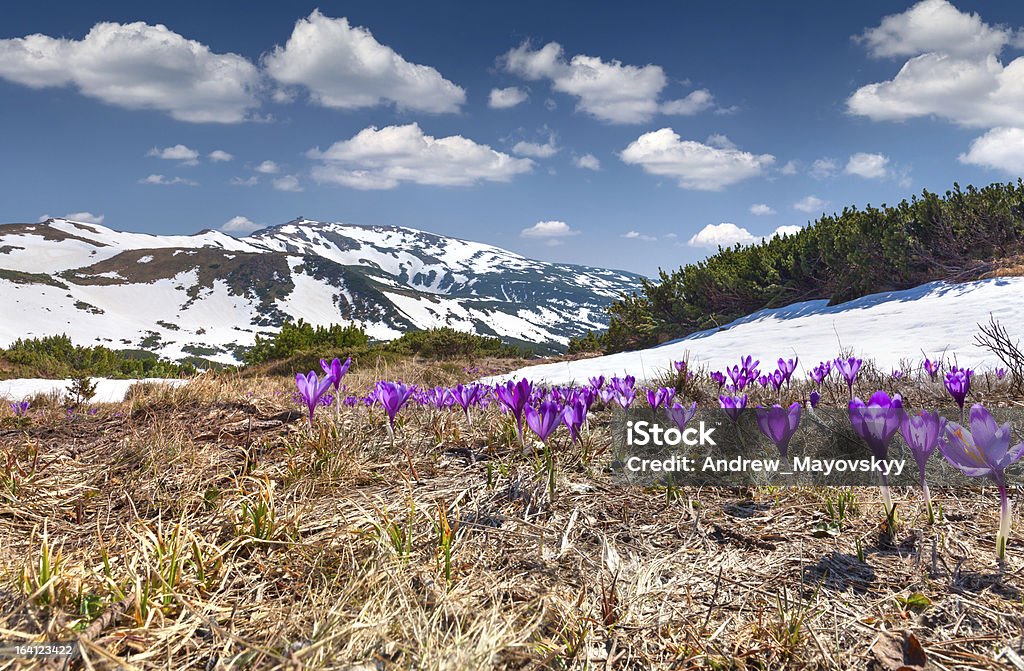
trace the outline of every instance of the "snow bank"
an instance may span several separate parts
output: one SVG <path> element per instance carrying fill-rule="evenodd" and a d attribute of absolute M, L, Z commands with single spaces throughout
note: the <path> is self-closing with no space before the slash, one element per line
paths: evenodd
<path fill-rule="evenodd" d="M 902 361 L 919 361 L 925 356 L 955 358 L 960 365 L 980 368 L 997 367 L 998 359 L 974 342 L 979 323 L 987 322 L 991 313 L 1015 336 L 1024 336 L 1024 278 L 1012 277 L 957 284 L 934 282 L 907 290 L 874 294 L 831 307 L 823 300 L 798 303 L 783 308 L 759 311 L 719 328 L 704 331 L 652 348 L 576 361 L 536 365 L 484 380 L 490 383 L 525 377 L 542 384 L 564 384 L 586 382 L 591 376 L 632 374 L 639 380 L 649 380 L 667 370 L 673 361 L 688 357 L 692 365 L 720 369 L 737 363 L 740 356 L 749 353 L 771 368 L 779 357 L 799 357 L 800 370 L 808 370 L 820 361 L 836 357 L 841 349 L 850 349 L 860 358 L 875 360 L 883 369 L 900 367 Z"/>
<path fill-rule="evenodd" d="M 0 398 L 15 401 L 25 400 L 37 394 L 48 394 L 52 392 L 65 393 L 70 387 L 73 381 L 68 379 L 62 380 L 28 378 L 25 379 L 0 380 Z M 134 379 L 119 379 L 91 378 L 96 384 L 96 392 L 90 402 L 99 403 L 110 403 L 119 402 L 124 400 L 130 387 L 139 383 L 154 383 L 178 387 L 187 383 L 188 379 L 168 379 L 156 378 Z"/>

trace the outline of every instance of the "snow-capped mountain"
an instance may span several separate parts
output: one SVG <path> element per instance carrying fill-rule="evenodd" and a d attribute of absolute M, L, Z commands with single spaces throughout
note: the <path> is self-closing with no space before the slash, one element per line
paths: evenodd
<path fill-rule="evenodd" d="M 974 340 L 980 324 L 987 323 L 992 315 L 1014 336 L 1023 334 L 1024 277 L 999 277 L 964 283 L 931 282 L 911 289 L 870 295 L 832 306 L 827 300 L 804 301 L 780 308 L 760 310 L 717 329 L 703 331 L 655 347 L 580 360 L 530 366 L 486 381 L 495 382 L 525 377 L 546 384 L 585 383 L 590 377 L 632 374 L 639 380 L 650 380 L 666 374 L 674 361 L 688 359 L 692 366 L 719 370 L 738 364 L 741 356 L 750 354 L 770 370 L 779 357 L 798 358 L 799 371 L 808 371 L 821 361 L 835 358 L 843 349 L 875 363 L 884 371 L 919 365 L 925 356 L 983 369 L 1001 365 L 997 357 Z"/>
<path fill-rule="evenodd" d="M 214 230 L 187 236 L 166 236 L 121 232 L 98 225 L 51 218 L 39 224 L 0 224 L 0 347 L 16 339 L 65 333 L 79 344 L 103 344 L 114 349 L 147 349 L 174 360 L 191 354 L 230 363 L 261 334 L 273 333 L 287 318 L 316 324 L 359 322 L 373 339 L 389 340 L 409 330 L 445 326 L 557 351 L 572 336 L 607 325 L 605 309 L 615 297 L 638 288 L 641 276 L 622 271 L 535 261 L 496 247 L 399 227 L 350 225 L 300 219 L 238 239 Z"/>

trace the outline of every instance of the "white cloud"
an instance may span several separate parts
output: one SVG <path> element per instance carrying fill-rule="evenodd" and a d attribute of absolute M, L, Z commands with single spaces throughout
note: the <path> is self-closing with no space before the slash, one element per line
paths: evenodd
<path fill-rule="evenodd" d="M 533 161 L 526 158 L 516 158 L 458 135 L 440 138 L 424 134 L 417 123 L 407 125 L 366 128 L 350 139 L 337 142 L 324 151 L 312 149 L 307 155 L 322 162 L 311 171 L 317 182 L 334 183 L 359 189 L 392 189 L 404 181 L 427 185 L 464 186 L 484 181 L 504 182 L 533 169 Z"/>
<path fill-rule="evenodd" d="M 306 87 L 314 102 L 325 107 L 345 109 L 356 109 L 391 103 L 402 109 L 436 113 L 457 112 L 465 100 L 465 90 L 444 78 L 435 68 L 409 62 L 391 48 L 378 42 L 368 29 L 350 25 L 346 18 L 329 18 L 315 10 L 306 18 L 298 20 L 289 39 L 283 48 L 279 46 L 263 57 L 265 71 L 282 85 Z"/>
<path fill-rule="evenodd" d="M 803 230 L 803 227 L 796 225 L 779 226 L 769 237 L 787 236 L 795 234 Z"/>
<path fill-rule="evenodd" d="M 220 227 L 220 230 L 227 233 L 249 233 L 262 228 L 265 226 L 255 223 L 246 217 L 238 215 L 233 217 Z"/>
<path fill-rule="evenodd" d="M 528 99 L 528 95 L 525 91 L 518 87 L 496 88 L 490 91 L 488 103 L 489 107 L 497 109 L 504 109 L 513 107 L 522 103 Z"/>
<path fill-rule="evenodd" d="M 1004 65 L 998 56 L 1006 45 L 1023 46 L 1021 35 L 1001 26 L 989 26 L 976 14 L 963 13 L 944 0 L 924 0 L 902 14 L 886 17 L 878 28 L 868 30 L 861 38 L 872 54 L 910 57 L 892 79 L 861 86 L 847 101 L 849 112 L 876 120 L 904 120 L 917 117 L 935 116 L 965 127 L 988 128 L 1003 126 L 1024 127 L 1024 57 L 1019 57 Z"/>
<path fill-rule="evenodd" d="M 689 240 L 687 244 L 692 247 L 701 247 L 715 249 L 719 247 L 729 248 L 737 244 L 746 245 L 758 243 L 779 236 L 792 235 L 804 229 L 800 226 L 792 225 L 780 226 L 767 236 L 755 236 L 747 229 L 731 223 L 708 224 Z"/>
<path fill-rule="evenodd" d="M 94 214 L 87 211 L 75 212 L 67 214 L 64 218 L 73 221 L 90 224 L 95 224 L 99 225 L 103 224 L 105 217 L 103 214 Z"/>
<path fill-rule="evenodd" d="M 146 155 L 150 157 L 155 157 L 166 160 L 176 160 L 181 162 L 186 165 L 196 165 L 198 162 L 199 152 L 182 144 L 161 148 L 154 147 L 149 150 Z"/>
<path fill-rule="evenodd" d="M 573 229 L 566 223 L 562 221 L 550 220 L 552 221 L 541 221 L 528 228 L 522 229 L 520 236 L 526 238 L 530 238 L 543 239 L 549 241 L 549 245 L 553 241 L 557 243 L 558 239 L 579 234 L 579 231 Z"/>
<path fill-rule="evenodd" d="M 255 171 L 264 174 L 278 174 L 281 170 L 280 166 L 275 162 L 271 160 L 265 160 L 254 168 Z"/>
<path fill-rule="evenodd" d="M 140 22 L 125 24 L 105 22 L 95 24 L 82 40 L 55 38 L 40 34 L 0 40 L 0 77 L 32 88 L 75 86 L 84 96 L 129 109 L 161 110 L 179 121 L 233 123 L 244 121 L 259 104 L 257 95 L 261 81 L 257 67 L 237 54 L 215 54 L 205 45 L 185 38 L 162 25 L 150 25 Z"/>
<path fill-rule="evenodd" d="M 213 151 L 209 153 L 208 158 L 213 162 L 228 162 L 234 159 L 233 155 L 223 150 L 218 149 Z"/>
<path fill-rule="evenodd" d="M 790 160 L 780 168 L 779 172 L 784 175 L 795 175 L 798 171 L 798 164 L 795 160 Z"/>
<path fill-rule="evenodd" d="M 701 89 L 692 92 L 685 97 L 681 99 L 666 102 L 661 104 L 660 109 L 661 113 L 668 115 L 676 115 L 691 116 L 714 107 L 714 96 L 706 89 Z"/>
<path fill-rule="evenodd" d="M 972 142 L 968 151 L 959 155 L 959 162 L 1000 170 L 1014 176 L 1024 176 L 1024 129 L 1000 127 L 989 131 Z"/>
<path fill-rule="evenodd" d="M 274 189 L 289 192 L 301 192 L 304 190 L 296 176 L 292 175 L 286 175 L 279 178 L 274 179 L 272 183 Z"/>
<path fill-rule="evenodd" d="M 253 186 L 257 184 L 259 180 L 258 176 L 253 175 L 246 178 L 236 176 L 231 178 L 229 184 L 236 186 Z"/>
<path fill-rule="evenodd" d="M 807 213 L 820 213 L 828 204 L 828 202 L 813 195 L 809 195 L 801 199 L 793 204 L 793 208 L 799 211 Z"/>
<path fill-rule="evenodd" d="M 758 203 L 750 206 L 749 210 L 752 215 L 759 216 L 764 216 L 776 214 L 775 210 L 766 204 Z"/>
<path fill-rule="evenodd" d="M 888 176 L 889 172 L 888 166 L 889 162 L 889 158 L 881 154 L 859 152 L 850 156 L 845 168 L 845 173 L 862 177 L 868 179 L 880 179 Z"/>
<path fill-rule="evenodd" d="M 559 150 L 555 134 L 550 132 L 546 143 L 542 144 L 534 142 L 521 141 L 515 144 L 512 149 L 513 153 L 523 156 L 527 156 L 535 158 L 548 158 L 556 154 Z"/>
<path fill-rule="evenodd" d="M 156 185 L 177 185 L 198 186 L 197 182 L 179 177 L 169 178 L 162 174 L 150 174 L 149 176 L 143 179 L 139 180 L 139 184 Z"/>
<path fill-rule="evenodd" d="M 635 230 L 632 230 L 620 236 L 627 239 L 634 239 L 644 241 L 655 241 L 658 239 L 654 236 L 646 235 L 647 234 L 642 234 Z"/>
<path fill-rule="evenodd" d="M 574 164 L 581 169 L 586 169 L 596 171 L 600 171 L 600 162 L 598 158 L 592 154 L 588 153 L 574 158 Z"/>
<path fill-rule="evenodd" d="M 577 97 L 577 110 L 604 121 L 614 123 L 640 123 L 648 121 L 660 112 L 670 114 L 693 114 L 713 106 L 713 98 L 707 90 L 694 91 L 683 99 L 661 103 L 658 99 L 668 80 L 661 66 L 650 64 L 643 66 L 625 65 L 617 60 L 605 61 L 596 56 L 576 55 L 566 61 L 561 45 L 553 41 L 534 51 L 528 41 L 504 54 L 502 61 L 505 70 L 528 80 L 550 80 L 553 90 Z"/>
<path fill-rule="evenodd" d="M 879 26 L 867 30 L 856 39 L 866 45 L 870 54 L 876 57 L 888 57 L 911 56 L 929 52 L 942 52 L 957 56 L 980 56 L 997 53 L 1015 38 L 1012 31 L 1000 26 L 993 27 L 983 22 L 978 14 L 961 12 L 946 0 L 923 0 L 904 12 L 884 17 Z"/>
<path fill-rule="evenodd" d="M 763 174 L 764 170 L 775 162 L 775 157 L 769 154 L 756 155 L 731 146 L 724 146 L 725 136 L 718 136 L 715 140 L 719 146 L 713 146 L 690 140 L 683 141 L 670 127 L 643 134 L 621 152 L 620 157 L 627 164 L 640 165 L 647 173 L 676 178 L 681 189 L 718 190 L 743 180 Z"/>
<path fill-rule="evenodd" d="M 826 179 L 835 175 L 839 169 L 839 163 L 834 159 L 826 157 L 815 160 L 812 164 L 808 172 L 810 176 L 816 179 Z"/>
<path fill-rule="evenodd" d="M 692 247 L 705 247 L 709 248 L 726 247 L 731 247 L 737 244 L 747 245 L 759 240 L 746 229 L 731 223 L 726 222 L 718 224 L 708 224 L 696 234 L 689 239 L 688 245 Z"/>

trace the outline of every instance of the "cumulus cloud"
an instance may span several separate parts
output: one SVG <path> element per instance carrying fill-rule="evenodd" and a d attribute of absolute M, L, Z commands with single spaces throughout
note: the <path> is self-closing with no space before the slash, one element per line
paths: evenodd
<path fill-rule="evenodd" d="M 775 210 L 766 204 L 758 203 L 750 206 L 749 210 L 752 215 L 759 216 L 764 216 L 776 214 Z"/>
<path fill-rule="evenodd" d="M 844 171 L 846 174 L 855 175 L 868 179 L 880 179 L 889 176 L 889 158 L 882 154 L 858 152 L 850 156 Z"/>
<path fill-rule="evenodd" d="M 271 160 L 266 160 L 258 164 L 254 169 L 255 171 L 264 174 L 278 174 L 281 170 L 280 166 L 275 162 Z"/>
<path fill-rule="evenodd" d="M 233 155 L 223 150 L 218 149 L 213 151 L 208 154 L 208 158 L 213 162 L 228 162 L 234 159 Z"/>
<path fill-rule="evenodd" d="M 244 178 L 236 176 L 231 178 L 229 182 L 231 185 L 238 186 L 253 186 L 257 184 L 259 180 L 257 176 L 254 175 Z"/>
<path fill-rule="evenodd" d="M 732 247 L 737 244 L 746 245 L 757 243 L 774 237 L 792 235 L 802 230 L 802 226 L 790 225 L 777 227 L 771 234 L 764 236 L 754 236 L 748 229 L 726 222 L 724 223 L 707 225 L 689 240 L 687 244 L 692 247 L 699 247 L 715 249 L 719 247 Z"/>
<path fill-rule="evenodd" d="M 521 230 L 520 236 L 525 238 L 540 239 L 550 246 L 561 244 L 563 238 L 578 235 L 579 231 L 571 228 L 568 224 L 562 221 L 552 220 L 538 222 L 532 226 Z"/>
<path fill-rule="evenodd" d="M 577 110 L 609 123 L 641 123 L 649 120 L 659 113 L 672 114 L 694 114 L 714 106 L 713 96 L 706 90 L 694 91 L 681 100 L 660 102 L 659 98 L 667 83 L 667 78 L 661 66 L 650 64 L 643 66 L 626 65 L 617 60 L 606 61 L 597 56 L 577 55 L 566 61 L 562 46 L 553 41 L 536 50 L 528 42 L 524 42 L 501 57 L 501 62 L 507 71 L 528 80 L 549 80 L 553 90 L 577 97 Z"/>
<path fill-rule="evenodd" d="M 638 165 L 651 174 L 675 178 L 681 188 L 701 190 L 718 190 L 743 180 L 760 175 L 775 162 L 774 156 L 767 154 L 758 155 L 740 150 L 722 136 L 712 136 L 707 144 L 691 140 L 683 140 L 669 127 L 641 135 L 620 153 L 620 158 L 627 164 Z"/>
<path fill-rule="evenodd" d="M 826 179 L 835 175 L 839 169 L 839 164 L 835 159 L 824 157 L 814 161 L 809 169 L 808 174 L 815 179 Z"/>
<path fill-rule="evenodd" d="M 978 14 L 961 12 L 947 0 L 923 0 L 902 13 L 884 17 L 879 26 L 868 29 L 856 39 L 864 44 L 873 57 L 900 57 L 940 51 L 956 56 L 980 56 L 997 53 L 1015 38 L 1013 32 L 1003 27 L 987 25 Z"/>
<path fill-rule="evenodd" d="M 999 170 L 1015 176 L 1024 175 L 1024 129 L 1016 128 L 999 127 L 991 130 L 974 140 L 966 153 L 960 154 L 959 158 L 960 162 Z"/>
<path fill-rule="evenodd" d="M 820 213 L 828 205 L 828 201 L 819 198 L 813 195 L 809 195 L 801 199 L 793 204 L 793 208 L 799 211 L 807 213 Z"/>
<path fill-rule="evenodd" d="M 655 241 L 658 239 L 654 236 L 646 235 L 634 230 L 632 230 L 625 233 L 620 236 L 627 239 L 634 239 L 644 241 Z"/>
<path fill-rule="evenodd" d="M 900 121 L 918 117 L 935 116 L 962 126 L 975 128 L 1024 127 L 1024 56 L 1004 64 L 999 55 L 1007 45 L 1022 46 L 1021 34 L 1005 27 L 988 25 L 976 14 L 962 12 L 945 0 L 923 0 L 903 13 L 885 17 L 878 27 L 867 30 L 860 38 L 872 55 L 908 57 L 893 79 L 865 85 L 857 89 L 847 101 L 849 112 L 879 121 Z"/>
<path fill-rule="evenodd" d="M 746 228 L 740 227 L 732 223 L 725 222 L 717 224 L 708 224 L 688 240 L 688 245 L 692 247 L 705 247 L 710 248 L 731 247 L 737 244 L 751 244 L 758 240 Z"/>
<path fill-rule="evenodd" d="M 548 158 L 556 154 L 559 150 L 555 134 L 552 131 L 548 136 L 547 142 L 541 143 L 522 141 L 516 143 L 512 149 L 513 153 L 523 156 L 527 156 L 535 158 Z"/>
<path fill-rule="evenodd" d="M 106 217 L 102 214 L 96 214 L 86 211 L 74 212 L 65 215 L 65 219 L 82 223 L 102 225 Z"/>
<path fill-rule="evenodd" d="M 301 192 L 304 190 L 296 176 L 292 175 L 286 175 L 281 177 L 274 179 L 272 183 L 274 189 L 289 192 Z"/>
<path fill-rule="evenodd" d="M 216 54 L 202 43 L 187 39 L 162 25 L 151 25 L 141 22 L 126 24 L 104 22 L 95 24 L 82 40 L 56 38 L 40 34 L 0 40 L 0 78 L 33 88 L 73 86 L 83 95 L 120 107 L 161 111 L 180 121 L 234 123 L 246 120 L 259 103 L 260 76 L 256 66 L 237 54 Z"/>
<path fill-rule="evenodd" d="M 264 68 L 269 75 L 282 85 L 305 87 L 314 102 L 325 107 L 344 109 L 357 109 L 391 103 L 402 109 L 436 113 L 457 112 L 465 100 L 465 90 L 444 78 L 435 68 L 409 62 L 391 48 L 378 42 L 368 29 L 350 25 L 346 18 L 329 18 L 315 10 L 307 17 L 297 21 L 290 37 L 283 48 L 279 46 L 263 58 Z"/>
<path fill-rule="evenodd" d="M 238 215 L 233 217 L 220 227 L 220 230 L 227 233 L 239 233 L 246 234 L 262 228 L 265 226 L 255 223 L 246 217 Z"/>
<path fill-rule="evenodd" d="M 674 115 L 691 116 L 712 108 L 715 106 L 713 95 L 706 89 L 700 89 L 689 94 L 681 99 L 666 102 L 661 104 L 660 109 L 661 113 L 668 115 Z"/>
<path fill-rule="evenodd" d="M 500 89 L 496 88 L 490 91 L 488 103 L 489 107 L 497 109 L 504 109 L 516 106 L 524 102 L 528 99 L 528 95 L 525 91 L 518 87 L 514 86 Z"/>
<path fill-rule="evenodd" d="M 458 135 L 440 138 L 424 134 L 418 124 L 366 128 L 350 139 L 336 142 L 323 152 L 317 147 L 306 154 L 322 162 L 311 171 L 317 182 L 338 184 L 359 189 L 392 189 L 404 181 L 425 185 L 464 186 L 484 181 L 504 182 L 533 169 L 534 162 L 527 158 L 516 158 Z"/>
<path fill-rule="evenodd" d="M 796 225 L 779 226 L 769 237 L 789 236 L 797 233 L 804 229 L 803 227 Z"/>
<path fill-rule="evenodd" d="M 598 158 L 592 154 L 588 153 L 574 158 L 574 163 L 578 168 L 596 171 L 600 171 L 600 162 Z"/>
<path fill-rule="evenodd" d="M 199 184 L 193 180 L 177 177 L 169 178 L 162 174 L 151 174 L 143 179 L 139 180 L 139 184 L 154 185 L 179 185 L 196 186 Z"/>
<path fill-rule="evenodd" d="M 179 161 L 186 165 L 196 165 L 198 162 L 199 152 L 182 144 L 178 144 L 173 146 L 162 148 L 154 147 L 149 150 L 146 155 L 150 157 L 155 157 L 166 160 L 174 160 Z"/>

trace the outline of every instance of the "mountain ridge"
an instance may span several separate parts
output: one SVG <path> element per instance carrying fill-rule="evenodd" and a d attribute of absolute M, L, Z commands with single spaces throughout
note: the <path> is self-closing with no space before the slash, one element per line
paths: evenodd
<path fill-rule="evenodd" d="M 0 346 L 19 338 L 65 333 L 83 344 L 146 349 L 172 359 L 198 355 L 227 363 L 238 361 L 257 334 L 270 334 L 286 320 L 302 318 L 313 324 L 357 322 L 375 339 L 388 340 L 409 330 L 446 326 L 501 338 L 509 343 L 534 345 L 541 352 L 559 352 L 570 337 L 607 326 L 606 308 L 614 298 L 639 288 L 641 276 L 624 271 L 532 260 L 499 247 L 399 226 L 357 225 L 300 218 L 237 237 L 210 228 L 190 235 L 159 235 L 121 231 L 97 224 L 54 218 L 35 224 L 0 224 L 0 311 L 13 317 L 0 324 Z"/>

